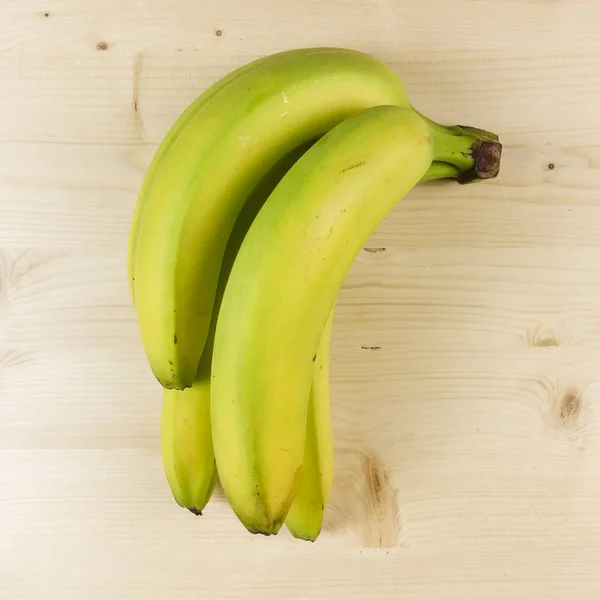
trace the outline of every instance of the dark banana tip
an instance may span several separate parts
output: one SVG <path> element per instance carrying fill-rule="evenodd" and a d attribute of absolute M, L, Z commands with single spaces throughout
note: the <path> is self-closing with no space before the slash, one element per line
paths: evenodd
<path fill-rule="evenodd" d="M 194 508 L 188 508 L 189 511 L 196 516 L 202 516 L 202 511 L 198 509 Z"/>
<path fill-rule="evenodd" d="M 479 180 L 495 178 L 499 174 L 501 161 L 502 149 L 502 144 L 497 141 L 485 141 L 477 140 L 472 146 L 472 154 L 474 162 L 473 167 L 461 175 L 458 180 L 459 183 L 464 184 L 474 182 Z"/>

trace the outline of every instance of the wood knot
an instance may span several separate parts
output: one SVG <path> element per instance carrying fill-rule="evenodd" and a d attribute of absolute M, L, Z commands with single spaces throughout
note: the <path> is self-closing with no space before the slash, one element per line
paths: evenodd
<path fill-rule="evenodd" d="M 108 48 L 108 43 L 104 41 L 99 41 L 96 45 L 96 49 L 99 51 L 106 51 Z"/>
<path fill-rule="evenodd" d="M 555 337 L 551 336 L 541 337 L 534 340 L 533 346 L 538 347 L 558 347 L 559 345 Z"/>
<path fill-rule="evenodd" d="M 34 252 L 27 250 L 20 253 L 12 253 L 0 250 L 0 300 L 8 298 L 13 291 L 19 288 L 23 280 L 28 280 L 36 270 L 52 260 L 52 256 L 46 256 L 38 255 Z"/>
<path fill-rule="evenodd" d="M 361 467 L 364 479 L 363 501 L 364 505 L 362 529 L 364 546 L 371 547 L 393 547 L 397 545 L 399 526 L 399 513 L 397 501 L 397 491 L 394 487 L 387 472 L 378 456 L 374 453 L 361 456 Z"/>
<path fill-rule="evenodd" d="M 581 438 L 581 434 L 587 429 L 587 425 L 585 415 L 588 408 L 584 391 L 580 386 L 573 382 L 564 382 L 560 380 L 550 384 L 550 410 L 548 414 L 548 424 L 554 429 L 569 431 L 575 435 L 577 439 Z"/>
<path fill-rule="evenodd" d="M 528 336 L 528 342 L 531 347 L 548 348 L 557 347 L 560 345 L 555 334 L 551 331 L 540 325 L 539 327 Z"/>
<path fill-rule="evenodd" d="M 580 392 L 575 389 L 569 389 L 564 394 L 560 402 L 560 411 L 561 427 L 570 427 L 576 424 L 582 409 L 582 402 Z"/>

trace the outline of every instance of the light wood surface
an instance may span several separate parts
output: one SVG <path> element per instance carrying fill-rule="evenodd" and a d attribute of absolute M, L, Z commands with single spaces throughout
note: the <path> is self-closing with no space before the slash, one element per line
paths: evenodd
<path fill-rule="evenodd" d="M 257 0 L 168 0 L 4 0 L 0 22 L 0 598 L 13 600 L 306 599 L 599 599 L 600 595 L 600 9 L 594 0 Z M 218 492 L 201 519 L 174 505 L 161 470 L 158 438 L 159 390 L 145 362 L 128 293 L 125 258 L 129 219 L 145 168 L 166 129 L 193 98 L 217 78 L 253 58 L 285 48 L 336 44 L 369 52 L 390 63 L 403 77 L 415 105 L 438 121 L 477 125 L 500 133 L 505 149 L 501 179 L 477 186 L 430 184 L 415 190 L 380 226 L 354 265 L 341 292 L 334 329 L 332 374 L 336 480 L 322 536 L 312 545 L 293 540 L 286 532 L 269 539 L 246 534 Z"/>

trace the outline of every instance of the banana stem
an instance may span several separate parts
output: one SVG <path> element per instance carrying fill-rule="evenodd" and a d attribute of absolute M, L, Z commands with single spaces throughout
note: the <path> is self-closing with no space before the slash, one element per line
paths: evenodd
<path fill-rule="evenodd" d="M 458 180 L 461 174 L 460 170 L 455 166 L 449 163 L 439 162 L 436 161 L 432 163 L 429 169 L 420 181 L 421 183 L 438 180 L 449 179 L 453 179 Z"/>
<path fill-rule="evenodd" d="M 462 184 L 496 177 L 499 173 L 502 149 L 502 145 L 498 140 L 498 136 L 485 130 L 467 126 L 445 126 L 435 122 L 420 113 L 418 113 L 429 125 L 434 143 L 434 162 L 423 181 L 447 177 L 444 173 L 450 172 L 450 168 L 442 167 L 439 163 L 455 167 L 456 171 L 449 176 L 455 179 Z M 434 176 L 437 171 L 442 177 Z"/>

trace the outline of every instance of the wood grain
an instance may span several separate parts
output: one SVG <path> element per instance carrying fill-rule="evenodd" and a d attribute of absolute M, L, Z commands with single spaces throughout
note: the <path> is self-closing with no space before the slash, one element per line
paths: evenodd
<path fill-rule="evenodd" d="M 7 0 L 0 23 L 0 534 L 0 597 L 13 600 L 245 598 L 338 599 L 597 599 L 600 595 L 600 261 L 600 123 L 596 110 L 600 84 L 600 5 L 592 0 L 457 0 L 452 2 L 395 0 L 270 0 L 185 3 L 181 0 L 57 0 L 47 3 Z M 335 436 L 335 479 L 323 534 L 313 546 L 295 541 L 285 532 L 271 539 L 248 535 L 233 516 L 220 489 L 201 519 L 175 506 L 163 477 L 158 442 L 159 391 L 144 358 L 128 293 L 125 258 L 128 229 L 137 191 L 157 144 L 183 108 L 217 78 L 253 58 L 289 47 L 336 44 L 371 52 L 401 73 L 415 106 L 439 121 L 472 124 L 499 132 L 505 145 L 501 178 L 478 186 L 427 184 L 413 191 L 381 224 L 353 265 L 338 299 L 332 351 L 332 407 Z"/>

